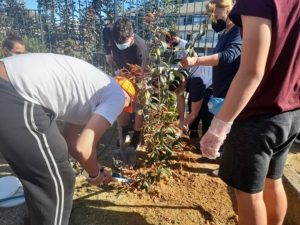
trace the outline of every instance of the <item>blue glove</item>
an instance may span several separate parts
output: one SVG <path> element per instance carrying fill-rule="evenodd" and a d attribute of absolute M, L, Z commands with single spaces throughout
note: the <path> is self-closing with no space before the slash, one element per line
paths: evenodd
<path fill-rule="evenodd" d="M 208 102 L 208 106 L 209 112 L 210 112 L 214 115 L 218 114 L 219 110 L 220 112 L 222 105 L 223 107 L 224 99 L 222 98 L 211 97 Z"/>

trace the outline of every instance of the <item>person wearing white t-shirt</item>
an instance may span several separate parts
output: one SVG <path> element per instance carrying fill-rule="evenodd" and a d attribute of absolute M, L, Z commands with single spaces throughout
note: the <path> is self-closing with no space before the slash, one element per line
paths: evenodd
<path fill-rule="evenodd" d="M 120 87 L 116 81 L 85 61 L 68 56 L 42 53 L 18 55 L 6 58 L 0 60 L 0 104 L 1 108 L 0 121 L 0 150 L 22 183 L 29 212 L 31 225 L 56 224 L 67 225 L 71 211 L 74 186 L 74 174 L 68 160 L 68 153 L 77 160 L 89 175 L 88 182 L 93 185 L 105 184 L 111 181 L 111 174 L 106 170 L 98 165 L 96 154 L 96 144 L 108 127 L 110 127 L 125 106 L 130 105 L 130 96 Z M 55 120 L 61 120 L 65 122 L 64 137 L 59 132 Z"/>
<path fill-rule="evenodd" d="M 182 76 L 175 76 L 175 79 L 170 83 L 169 90 L 176 93 L 177 107 L 178 112 L 179 116 L 179 128 L 183 131 L 188 131 L 190 138 L 199 138 L 198 129 L 200 119 L 202 122 L 202 135 L 206 132 L 210 124 L 211 120 L 213 116 L 208 110 L 207 103 L 210 96 L 209 93 L 210 87 L 212 83 L 211 67 L 196 67 L 191 70 L 187 70 L 182 68 L 178 70 Z M 189 113 L 185 116 L 185 110 L 186 106 L 184 92 L 188 93 L 188 105 Z"/>
<path fill-rule="evenodd" d="M 175 57 L 176 59 L 180 59 L 186 56 L 187 54 L 187 50 L 186 50 L 188 43 L 189 42 L 179 37 L 178 33 L 175 31 L 169 30 L 166 36 L 166 41 L 171 49 L 176 49 L 176 53 Z"/>

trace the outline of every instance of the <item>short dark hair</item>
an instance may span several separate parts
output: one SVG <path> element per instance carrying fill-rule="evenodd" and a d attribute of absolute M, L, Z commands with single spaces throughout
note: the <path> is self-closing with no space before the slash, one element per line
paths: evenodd
<path fill-rule="evenodd" d="M 178 71 L 174 72 L 174 80 L 170 83 L 169 87 L 169 91 L 173 92 L 183 83 L 184 79 L 186 79 L 189 75 L 190 77 L 190 75 L 189 71 L 183 68 L 179 68 L 181 69 L 178 69 Z"/>
<path fill-rule="evenodd" d="M 133 27 L 131 21 L 127 18 L 119 18 L 114 24 L 112 32 L 113 37 L 114 41 L 120 44 L 123 44 L 129 38 L 133 35 Z"/>
<path fill-rule="evenodd" d="M 8 32 L 7 37 L 3 42 L 2 46 L 4 47 L 2 48 L 6 48 L 10 51 L 15 47 L 13 46 L 17 43 L 21 43 L 20 44 L 24 45 L 24 43 L 20 37 L 13 33 L 9 33 Z"/>
<path fill-rule="evenodd" d="M 166 35 L 166 41 L 169 42 L 170 41 L 172 37 L 174 37 L 178 36 L 178 32 L 177 31 L 169 30 Z"/>

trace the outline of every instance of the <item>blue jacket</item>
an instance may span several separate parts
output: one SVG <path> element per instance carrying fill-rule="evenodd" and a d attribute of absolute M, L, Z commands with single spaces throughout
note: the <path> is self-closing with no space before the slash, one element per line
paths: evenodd
<path fill-rule="evenodd" d="M 226 95 L 232 81 L 239 67 L 240 63 L 240 56 L 242 43 L 240 31 L 239 27 L 235 26 L 226 33 L 223 33 L 220 37 L 218 42 L 213 52 L 219 54 L 219 64 L 213 67 L 213 95 L 216 97 L 225 98 Z"/>

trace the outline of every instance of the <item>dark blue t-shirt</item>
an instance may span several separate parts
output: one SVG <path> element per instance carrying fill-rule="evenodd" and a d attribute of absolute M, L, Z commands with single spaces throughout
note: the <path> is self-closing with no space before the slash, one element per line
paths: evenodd
<path fill-rule="evenodd" d="M 219 64 L 213 67 L 213 95 L 216 97 L 225 98 L 226 94 L 235 75 L 236 74 L 240 64 L 240 57 L 242 41 L 239 27 L 235 26 L 226 33 L 223 33 L 220 37 L 218 42 L 213 52 L 219 54 Z"/>

